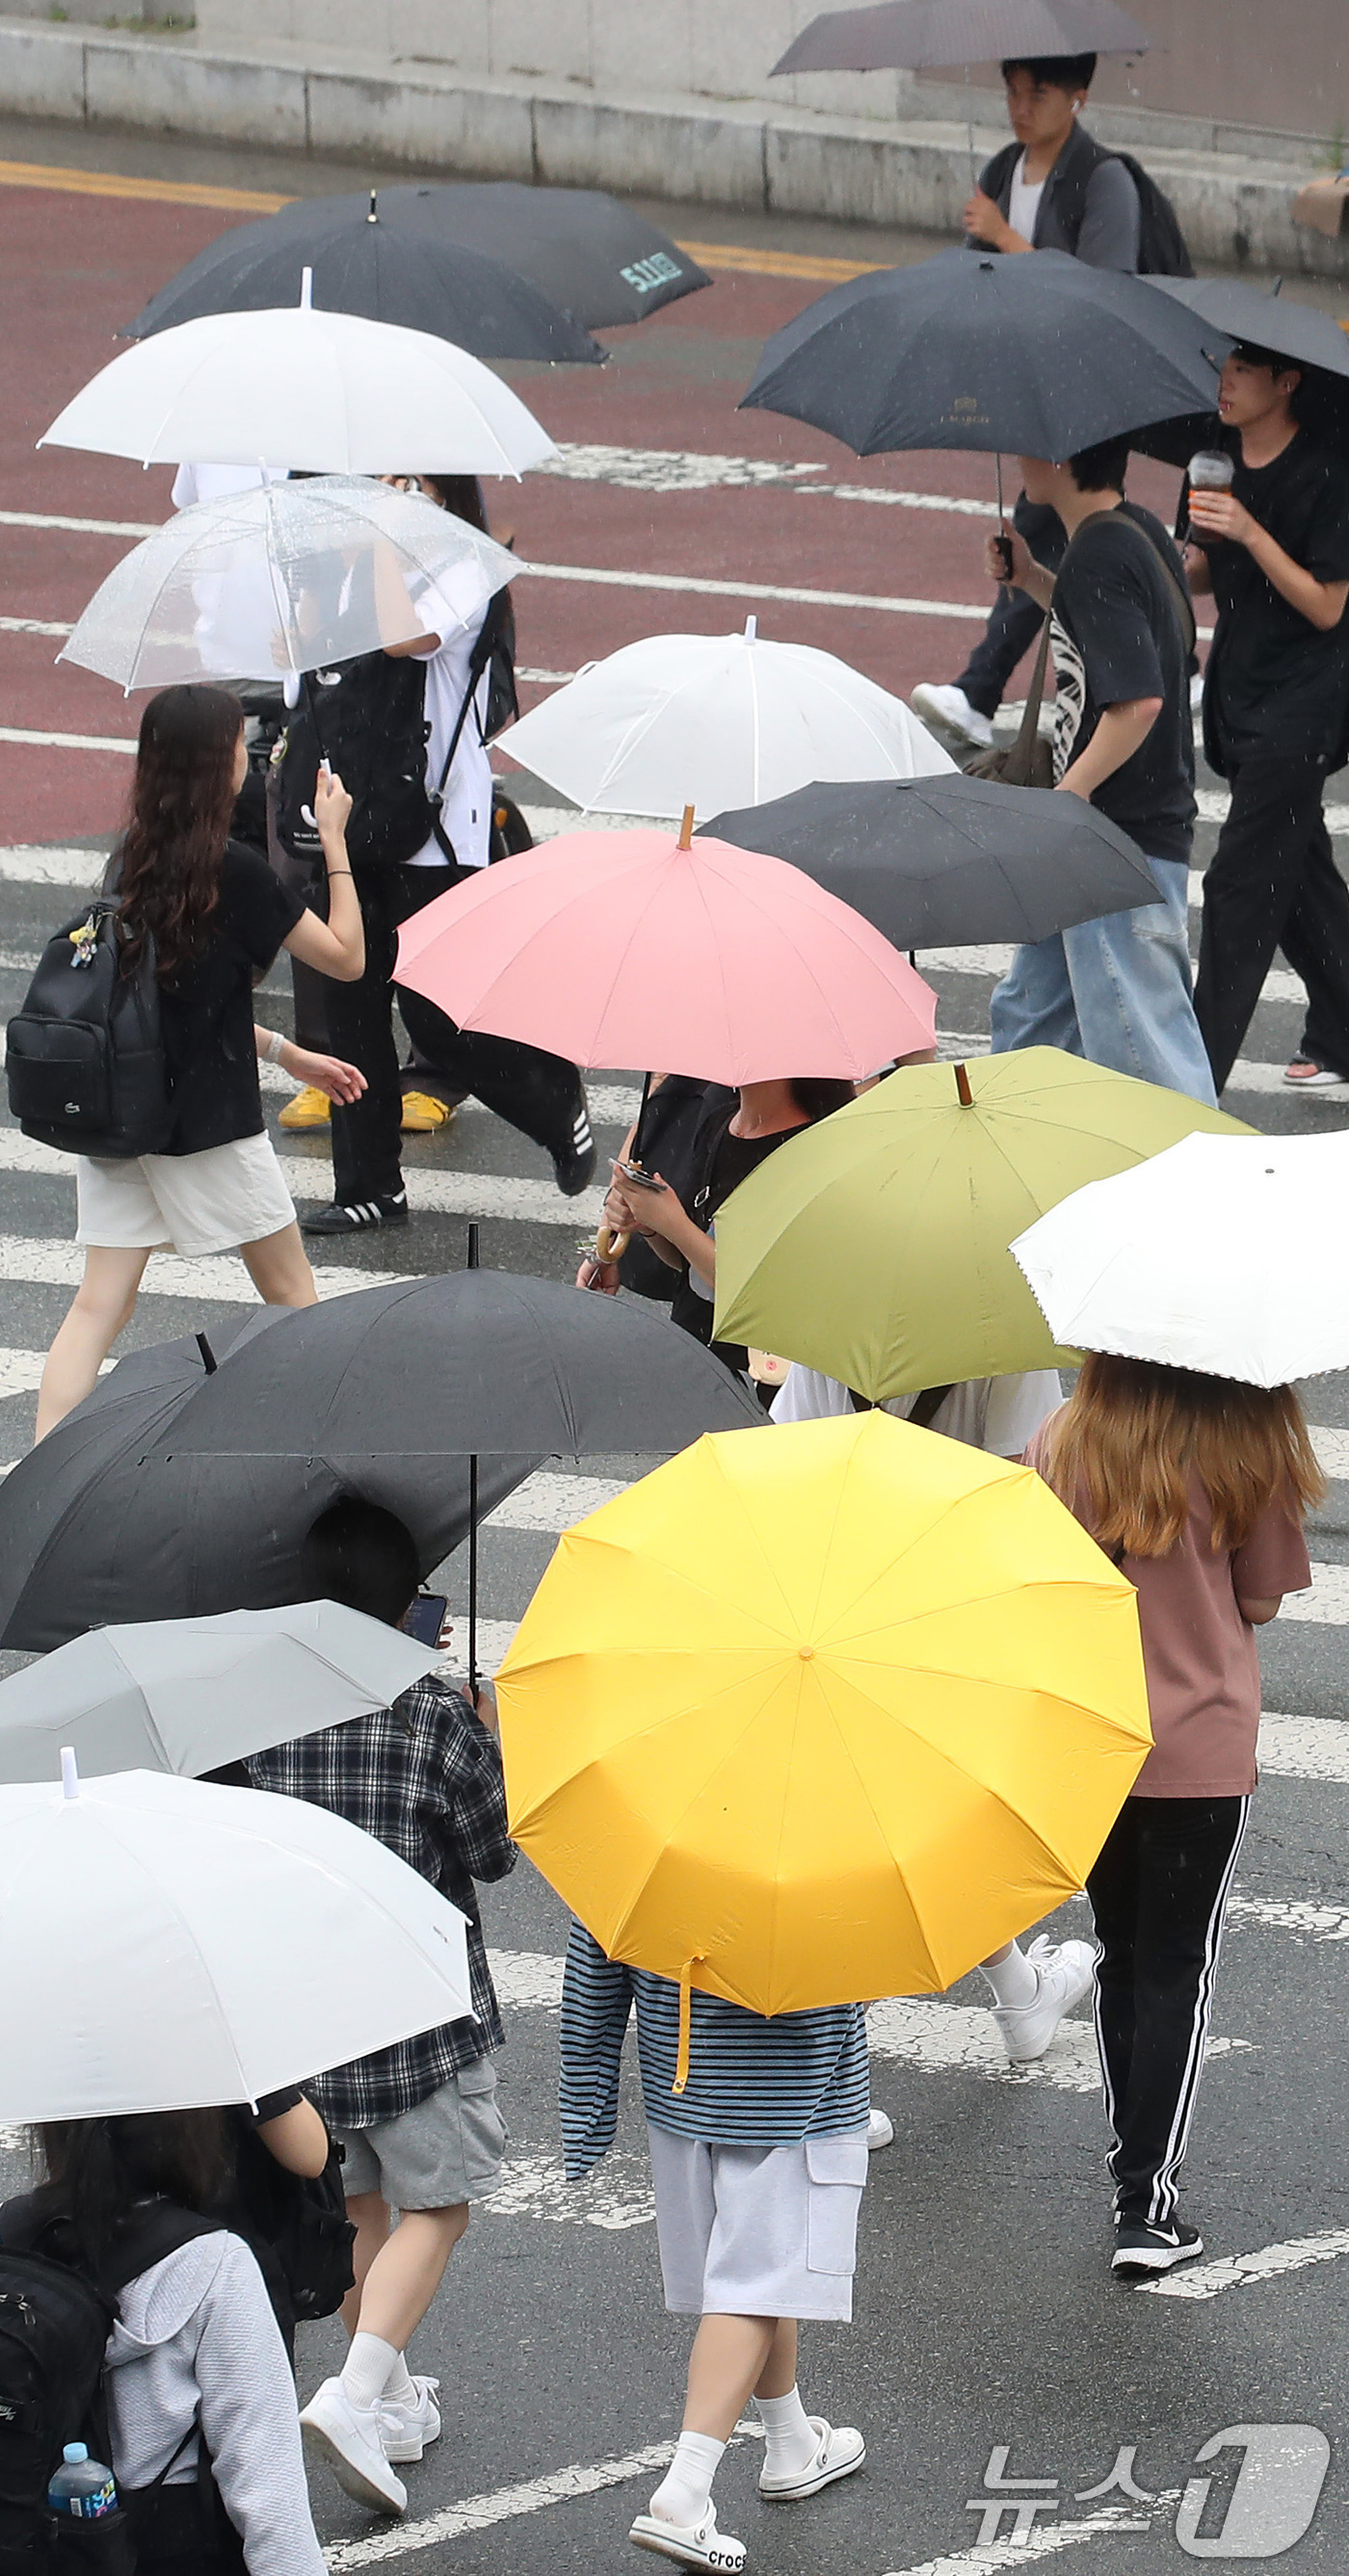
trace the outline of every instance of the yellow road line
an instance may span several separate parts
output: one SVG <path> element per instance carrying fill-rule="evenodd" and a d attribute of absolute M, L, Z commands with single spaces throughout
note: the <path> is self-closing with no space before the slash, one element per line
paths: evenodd
<path fill-rule="evenodd" d="M 0 161 L 0 185 L 127 199 L 183 204 L 263 215 L 277 212 L 291 200 L 279 194 L 245 191 L 189 182 L 163 181 L 56 166 Z"/>
<path fill-rule="evenodd" d="M 0 185 L 132 200 L 179 204 L 259 215 L 273 214 L 294 200 L 290 196 L 181 181 L 167 181 L 53 165 L 0 160 Z M 676 246 L 707 269 L 798 279 L 828 284 L 845 282 L 886 265 L 704 242 L 680 242 Z"/>

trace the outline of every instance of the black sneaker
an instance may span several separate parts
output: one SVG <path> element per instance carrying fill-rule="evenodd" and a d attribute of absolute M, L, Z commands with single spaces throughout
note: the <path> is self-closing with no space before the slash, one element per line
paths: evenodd
<path fill-rule="evenodd" d="M 405 1191 L 393 1195 L 377 1197 L 365 1202 L 348 1204 L 334 1203 L 301 1220 L 304 1233 L 326 1236 L 346 1235 L 365 1230 L 406 1226 L 409 1220 L 407 1196 Z"/>
<path fill-rule="evenodd" d="M 554 1170 L 558 1188 L 565 1196 L 574 1197 L 584 1190 L 593 1178 L 597 1158 L 587 1110 L 584 1102 L 575 1119 L 571 1137 L 566 1148 L 553 1156 Z"/>
<path fill-rule="evenodd" d="M 1122 2221 L 1118 2224 L 1115 2250 L 1111 2259 L 1111 2273 L 1127 2278 L 1160 2275 L 1204 2252 L 1202 2238 L 1197 2228 L 1176 2222 L 1165 2228 L 1134 2222 Z"/>

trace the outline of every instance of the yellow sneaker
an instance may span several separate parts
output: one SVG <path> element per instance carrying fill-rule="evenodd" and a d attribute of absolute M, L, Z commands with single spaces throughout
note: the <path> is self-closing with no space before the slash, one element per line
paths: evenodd
<path fill-rule="evenodd" d="M 455 1111 L 433 1096 L 414 1091 L 404 1095 L 402 1103 L 401 1131 L 410 1134 L 429 1134 L 437 1131 L 452 1119 Z"/>
<path fill-rule="evenodd" d="M 286 1130 L 313 1129 L 327 1126 L 330 1120 L 331 1104 L 327 1095 L 314 1086 L 305 1085 L 280 1110 L 278 1124 Z"/>

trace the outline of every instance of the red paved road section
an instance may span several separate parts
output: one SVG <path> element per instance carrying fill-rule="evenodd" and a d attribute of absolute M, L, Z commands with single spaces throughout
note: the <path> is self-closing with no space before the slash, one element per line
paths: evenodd
<path fill-rule="evenodd" d="M 171 471 L 65 450 L 34 451 L 37 438 L 68 397 L 117 351 L 116 330 L 195 251 L 243 216 L 197 207 L 15 187 L 3 191 L 6 256 L 0 274 L 0 314 L 9 363 L 0 376 L 0 509 L 150 522 L 167 514 Z M 968 517 L 839 501 L 788 486 L 660 493 L 537 476 L 491 488 L 497 523 L 514 528 L 521 555 L 561 565 L 962 603 L 983 598 L 981 523 Z M 790 421 L 734 408 L 764 339 L 822 291 L 816 283 L 728 273 L 705 292 L 612 339 L 613 362 L 603 369 L 516 370 L 521 392 L 560 441 L 744 456 L 826 469 L 812 480 L 982 498 L 991 494 L 992 461 L 978 456 L 912 454 L 864 460 Z M 902 694 L 923 676 L 952 676 L 977 630 L 970 622 L 857 608 L 541 580 L 518 585 L 521 660 L 538 668 L 568 670 L 651 631 L 726 631 L 754 608 L 764 634 L 822 645 Z M 99 834 L 114 828 L 128 779 L 125 756 L 0 743 L 0 843 Z M 0 631 L 0 726 L 106 736 L 132 734 L 139 704 L 93 676 L 53 662 L 60 640 Z M 4 527 L 4 616 L 72 620 L 131 540 L 62 530 Z M 1156 472 L 1138 485 L 1164 502 L 1175 481 Z M 408 457 L 407 466 L 434 469 L 438 459 Z M 716 219 L 702 215 L 696 229 L 714 236 Z"/>

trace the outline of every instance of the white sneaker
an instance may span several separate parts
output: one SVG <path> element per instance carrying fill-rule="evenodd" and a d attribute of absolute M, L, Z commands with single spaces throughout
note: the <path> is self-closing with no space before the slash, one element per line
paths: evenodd
<path fill-rule="evenodd" d="M 948 685 L 921 683 L 912 690 L 910 704 L 921 717 L 939 725 L 945 730 L 980 748 L 990 748 L 993 741 L 993 720 L 973 707 L 962 690 L 953 684 Z"/>
<path fill-rule="evenodd" d="M 993 2007 L 1008 2058 L 1014 2063 L 1030 2063 L 1046 2054 L 1063 2016 L 1092 1989 L 1096 1949 L 1090 1942 L 1069 1939 L 1057 1947 L 1041 1934 L 1025 1954 L 1037 1977 L 1037 1994 L 1029 2004 L 1021 2008 Z"/>
<path fill-rule="evenodd" d="M 892 2121 L 880 2108 L 873 2106 L 869 2113 L 867 2131 L 867 2145 L 870 2153 L 875 2153 L 889 2147 L 894 2139 L 894 2129 Z"/>
<path fill-rule="evenodd" d="M 338 2376 L 325 2380 L 299 2416 L 306 2450 L 329 2465 L 346 2494 L 374 2511 L 402 2516 L 407 2510 L 407 2491 L 386 2460 L 381 2439 L 380 2409 L 353 2407 Z"/>
<path fill-rule="evenodd" d="M 715 2510 L 710 2504 L 705 2517 L 697 2526 L 682 2527 L 649 2513 L 638 2515 L 630 2528 L 629 2539 L 637 2546 L 691 2568 L 718 2571 L 718 2576 L 736 2576 L 745 2566 L 747 2553 L 744 2543 L 717 2531 Z"/>
<path fill-rule="evenodd" d="M 386 2460 L 397 2463 L 418 2462 L 422 2457 L 426 2446 L 439 2438 L 442 2428 L 440 2412 L 435 2401 L 439 2379 L 413 2375 L 414 2398 L 397 2403 L 382 2398 L 379 2409 L 381 2439 Z"/>
<path fill-rule="evenodd" d="M 818 2438 L 814 2454 L 801 2470 L 787 2477 L 770 2477 L 766 2469 L 759 2475 L 759 2493 L 767 2500 L 795 2500 L 811 2496 L 830 2483 L 854 2473 L 864 2465 L 866 2457 L 865 2439 L 855 2427 L 832 2428 L 824 2419 L 807 2418 Z"/>

